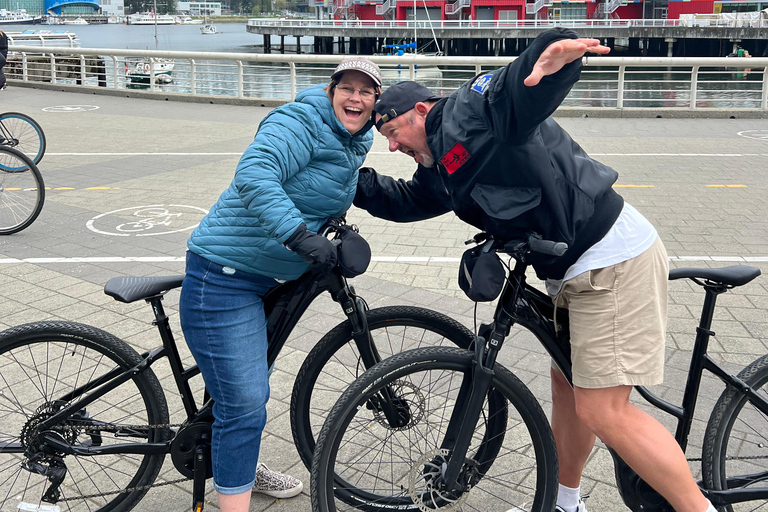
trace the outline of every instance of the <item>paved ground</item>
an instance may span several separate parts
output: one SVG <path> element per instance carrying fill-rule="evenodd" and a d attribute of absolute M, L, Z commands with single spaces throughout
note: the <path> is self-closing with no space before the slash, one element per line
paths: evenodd
<path fill-rule="evenodd" d="M 11 88 L 0 93 L 0 111 L 20 111 L 34 116 L 47 132 L 49 150 L 40 166 L 49 189 L 42 215 L 28 230 L 0 240 L 0 328 L 45 319 L 73 320 L 101 327 L 141 349 L 158 344 L 147 305 L 116 303 L 100 291 L 109 278 L 120 275 L 152 276 L 182 273 L 185 242 L 190 229 L 230 181 L 236 162 L 269 108 L 180 103 Z M 722 266 L 746 261 L 768 272 L 768 168 L 768 124 L 759 120 L 653 119 L 601 119 L 569 118 L 560 121 L 589 153 L 620 171 L 619 191 L 657 226 L 675 266 Z M 398 225 L 377 220 L 354 208 L 348 215 L 371 244 L 375 260 L 367 274 L 355 280 L 356 287 L 373 307 L 385 304 L 416 304 L 443 311 L 472 327 L 473 306 L 456 287 L 457 260 L 474 230 L 449 215 L 415 225 Z M 263 447 L 263 461 L 273 467 L 309 481 L 293 447 L 288 422 L 288 402 L 295 369 L 314 341 L 342 319 L 337 306 L 325 298 L 314 304 L 291 338 L 272 379 L 273 397 Z M 765 353 L 768 340 L 768 286 L 764 277 L 721 298 L 712 353 L 733 370 Z M 702 295 L 689 284 L 676 281 L 671 290 L 667 379 L 657 390 L 666 399 L 678 400 Z M 548 359 L 528 336 L 513 337 L 504 360 L 529 385 L 548 410 Z M 582 488 L 591 493 L 590 511 L 621 510 L 607 450 L 598 446 L 590 458 Z M 136 510 L 188 511 L 191 484 L 155 488 Z M 378 136 L 366 164 L 400 177 L 407 177 L 414 167 L 406 156 L 388 154 L 384 139 Z M 250 510 L 310 510 L 306 490 L 300 497 L 282 502 L 254 496 Z M 720 391 L 719 386 L 710 381 L 701 401 L 703 420 Z M 137 222 L 136 212 L 150 205 L 162 214 L 153 225 Z M 171 292 L 166 300 L 176 332 L 178 292 Z M 704 423 L 695 423 L 691 454 L 696 457 Z M 44 110 L 48 107 L 85 104 L 97 108 Z M 491 309 L 479 307 L 479 322 L 490 319 Z M 162 476 L 170 480 L 177 476 L 169 464 Z M 167 387 L 170 375 L 160 367 L 157 371 Z M 174 413 L 182 406 L 170 396 Z M 211 494 L 210 509 L 216 510 L 215 497 Z"/>

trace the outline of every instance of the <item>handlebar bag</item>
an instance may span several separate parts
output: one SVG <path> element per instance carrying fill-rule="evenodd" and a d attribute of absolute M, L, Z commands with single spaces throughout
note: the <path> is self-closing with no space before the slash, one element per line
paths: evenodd
<path fill-rule="evenodd" d="M 357 233 L 351 229 L 340 229 L 339 236 L 341 242 L 338 249 L 339 268 L 344 276 L 348 278 L 352 278 L 363 274 L 368 268 L 371 258 L 371 250 L 367 241 Z"/>
<path fill-rule="evenodd" d="M 470 299 L 476 302 L 486 302 L 495 300 L 502 290 L 506 277 L 506 273 L 500 260 L 495 252 L 480 252 L 481 246 L 464 251 L 460 263 L 458 282 L 459 286 Z"/>

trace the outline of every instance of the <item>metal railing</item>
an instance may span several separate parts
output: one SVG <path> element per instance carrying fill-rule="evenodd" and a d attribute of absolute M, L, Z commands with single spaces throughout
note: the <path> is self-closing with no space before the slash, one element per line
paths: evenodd
<path fill-rule="evenodd" d="M 412 29 L 417 28 L 448 29 L 491 29 L 495 28 L 514 29 L 538 29 L 556 27 L 562 27 L 575 29 L 601 27 L 619 28 L 628 27 L 691 27 L 746 28 L 768 28 L 768 19 L 755 19 L 717 20 L 643 19 L 614 19 L 554 20 L 542 19 L 508 20 L 353 20 L 281 19 L 258 19 L 248 19 L 247 25 L 252 27 L 323 28 L 351 28 L 384 29 L 401 28 Z M 526 8 L 539 9 L 552 4 L 552 0 L 537 0 L 535 4 L 527 4 Z M 526 11 L 532 13 L 537 11 Z"/>
<path fill-rule="evenodd" d="M 327 82 L 332 70 L 343 56 L 151 51 L 112 49 L 44 48 L 25 46 L 11 46 L 6 73 L 10 82 L 41 82 L 75 85 L 96 93 L 101 89 L 138 89 L 180 95 L 203 95 L 289 101 L 303 88 Z M 768 110 L 768 58 L 660 58 L 595 56 L 585 58 L 580 80 L 573 88 L 563 105 L 572 107 L 625 109 L 632 108 L 694 110 L 728 109 L 733 110 Z M 403 56 L 374 56 L 369 58 L 381 66 L 385 87 L 402 80 L 418 80 L 439 95 L 447 95 L 481 71 L 494 69 L 508 64 L 512 59 L 503 57 L 434 57 L 408 54 Z M 155 76 L 160 59 L 173 59 L 172 83 L 160 83 L 159 79 L 140 83 L 128 75 L 129 65 L 137 58 L 144 59 L 149 68 L 147 76 Z"/>
<path fill-rule="evenodd" d="M 535 14 L 545 7 L 549 7 L 553 5 L 553 0 L 537 0 L 533 3 L 526 3 L 526 14 Z"/>
<path fill-rule="evenodd" d="M 445 15 L 452 15 L 459 11 L 463 8 L 470 7 L 471 5 L 471 0 L 457 0 L 456 2 L 446 5 Z"/>
<path fill-rule="evenodd" d="M 597 11 L 598 16 L 602 16 L 611 14 L 617 10 L 624 2 L 623 0 L 608 0 L 599 4 Z"/>
<path fill-rule="evenodd" d="M 397 0 L 386 0 L 382 3 L 377 3 L 376 8 L 376 14 L 385 17 L 385 18 L 390 17 L 390 13 L 395 10 Z"/>

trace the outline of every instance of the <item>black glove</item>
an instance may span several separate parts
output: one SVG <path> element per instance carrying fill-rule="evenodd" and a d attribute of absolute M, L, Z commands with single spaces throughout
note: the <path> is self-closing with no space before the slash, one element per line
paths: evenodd
<path fill-rule="evenodd" d="M 305 261 L 309 264 L 312 269 L 323 273 L 327 273 L 337 265 L 337 247 L 330 241 L 324 237 L 308 231 L 305 224 L 301 224 L 297 229 L 286 241 L 284 245 L 289 249 L 295 252 Z"/>

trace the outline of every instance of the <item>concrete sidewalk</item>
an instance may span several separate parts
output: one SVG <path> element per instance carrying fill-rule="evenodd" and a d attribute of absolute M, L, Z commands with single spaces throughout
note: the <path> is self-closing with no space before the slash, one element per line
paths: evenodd
<path fill-rule="evenodd" d="M 0 111 L 20 111 L 35 117 L 47 133 L 48 149 L 40 167 L 49 190 L 42 214 L 32 226 L 19 234 L 0 238 L 0 328 L 46 319 L 65 319 L 93 325 L 121 337 L 139 350 L 159 345 L 148 305 L 117 303 L 101 292 L 108 278 L 120 275 L 151 276 L 183 273 L 186 237 L 231 180 L 239 156 L 252 139 L 259 121 L 270 111 L 266 108 L 167 102 L 29 89 L 10 88 L 0 93 Z M 656 225 L 675 267 L 749 264 L 768 272 L 768 125 L 761 120 L 649 119 L 566 119 L 559 121 L 590 154 L 619 171 L 618 191 Z M 441 311 L 472 328 L 474 307 L 456 285 L 457 261 L 475 230 L 450 215 L 415 224 L 395 224 L 376 219 L 353 207 L 348 216 L 372 246 L 374 260 L 368 272 L 353 283 L 371 307 L 394 304 L 413 304 Z M 309 511 L 309 477 L 293 447 L 288 412 L 294 374 L 310 347 L 344 317 L 336 304 L 322 296 L 297 326 L 279 360 L 271 381 L 272 398 L 268 407 L 269 418 L 262 445 L 262 460 L 269 466 L 304 480 L 305 492 L 287 501 L 253 496 L 251 511 Z M 763 277 L 720 298 L 710 353 L 734 371 L 768 351 L 768 281 Z M 703 295 L 696 286 L 676 281 L 671 287 L 666 381 L 655 390 L 664 398 L 679 404 Z M 528 385 L 549 413 L 549 361 L 542 348 L 523 333 L 510 339 L 502 360 Z M 608 451 L 596 446 L 589 461 L 582 489 L 591 493 L 590 512 L 621 510 Z M 179 512 L 190 509 L 191 482 L 153 489 L 135 510 Z M 365 164 L 398 177 L 409 178 L 415 167 L 407 156 L 388 153 L 385 138 L 378 136 Z M 722 387 L 710 379 L 701 400 L 689 455 L 697 458 L 707 416 Z M 163 224 L 136 224 L 136 212 L 149 206 L 168 211 Z M 173 390 L 169 371 L 161 366 L 155 370 L 166 389 L 175 419 L 183 410 Z M 182 339 L 177 316 L 178 290 L 165 300 L 175 333 Z M 477 324 L 490 320 L 493 311 L 487 304 L 477 307 Z M 168 461 L 160 479 L 174 480 L 179 476 Z M 213 492 L 207 510 L 218 509 Z"/>

